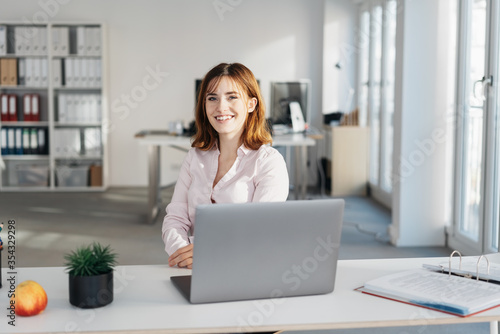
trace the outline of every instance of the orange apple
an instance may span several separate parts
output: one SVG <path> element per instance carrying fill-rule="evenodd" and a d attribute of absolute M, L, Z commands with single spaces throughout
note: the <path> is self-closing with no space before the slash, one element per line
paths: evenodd
<path fill-rule="evenodd" d="M 10 302 L 15 308 L 15 314 L 22 316 L 31 316 L 36 315 L 44 311 L 46 307 L 47 303 L 47 295 L 45 291 L 41 285 L 36 282 L 31 280 L 20 282 L 17 286 L 14 293 L 11 298 Z"/>

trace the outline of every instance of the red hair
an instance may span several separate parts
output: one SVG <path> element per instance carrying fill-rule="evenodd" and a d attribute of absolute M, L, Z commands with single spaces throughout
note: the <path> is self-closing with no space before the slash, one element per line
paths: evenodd
<path fill-rule="evenodd" d="M 220 80 L 224 77 L 230 78 L 246 95 L 246 99 L 256 98 L 257 102 L 253 112 L 248 113 L 241 137 L 242 143 L 249 149 L 256 150 L 265 144 L 272 143 L 272 138 L 265 117 L 265 108 L 258 83 L 253 74 L 248 68 L 239 63 L 221 63 L 210 70 L 205 76 L 200 86 L 197 103 L 195 111 L 195 119 L 196 131 L 192 145 L 202 150 L 210 150 L 218 141 L 218 133 L 211 125 L 207 116 L 205 104 L 207 93 L 219 84 Z"/>

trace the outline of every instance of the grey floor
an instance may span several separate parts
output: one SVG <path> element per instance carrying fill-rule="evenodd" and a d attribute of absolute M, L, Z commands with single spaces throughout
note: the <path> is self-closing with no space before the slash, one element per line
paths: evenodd
<path fill-rule="evenodd" d="M 112 188 L 105 192 L 91 193 L 70 192 L 62 193 L 50 193 L 42 192 L 28 193 L 20 192 L 0 193 L 0 221 L 7 225 L 8 220 L 14 220 L 16 228 L 16 267 L 51 266 L 62 266 L 64 262 L 64 254 L 78 246 L 98 241 L 105 245 L 110 245 L 119 255 L 118 261 L 120 265 L 141 264 L 166 264 L 167 258 L 161 238 L 161 217 L 153 224 L 146 224 L 147 189 L 142 188 Z M 388 243 L 386 231 L 391 219 L 389 211 L 366 197 L 347 197 L 340 253 L 340 259 L 350 259 L 447 256 L 451 251 L 444 247 L 421 247 L 395 248 Z M 423 334 L 446 333 L 489 333 L 489 323 L 459 325 L 406 327 L 370 329 L 315 331 L 292 332 L 299 334 L 355 334 L 382 333 L 395 334 L 416 333 Z M 171 196 L 172 187 L 161 191 L 165 207 Z M 309 194 L 310 199 L 320 197 L 319 195 Z M 2 232 L 1 236 L 5 239 L 6 234 Z"/>

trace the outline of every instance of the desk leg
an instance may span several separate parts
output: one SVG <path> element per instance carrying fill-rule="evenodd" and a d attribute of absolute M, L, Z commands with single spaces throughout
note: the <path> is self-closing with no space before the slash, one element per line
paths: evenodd
<path fill-rule="evenodd" d="M 148 163 L 149 173 L 148 196 L 149 197 L 148 204 L 148 212 L 147 223 L 153 224 L 159 212 L 160 192 L 160 149 L 159 145 L 151 145 L 148 149 Z"/>
<path fill-rule="evenodd" d="M 490 334 L 498 334 L 499 329 L 499 325 L 498 321 L 493 321 L 491 322 L 490 323 Z"/>
<path fill-rule="evenodd" d="M 302 199 L 302 200 L 306 198 L 307 188 L 307 146 L 295 146 L 295 185 L 294 190 L 296 199 Z"/>

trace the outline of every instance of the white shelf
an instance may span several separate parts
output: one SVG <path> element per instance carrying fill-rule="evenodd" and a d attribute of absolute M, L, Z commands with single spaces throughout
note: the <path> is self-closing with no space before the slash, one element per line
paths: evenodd
<path fill-rule="evenodd" d="M 80 96 L 90 95 L 97 96 L 103 101 L 107 101 L 106 54 L 105 28 L 103 24 L 92 22 L 52 22 L 47 24 L 39 24 L 34 27 L 45 29 L 39 31 L 46 35 L 42 38 L 37 40 L 46 40 L 48 53 L 43 55 L 13 54 L 14 46 L 8 48 L 9 54 L 0 55 L 0 59 L 15 59 L 18 67 L 22 59 L 37 58 L 47 62 L 47 87 L 16 85 L 0 85 L 0 93 L 13 94 L 18 96 L 17 104 L 18 118 L 23 119 L 23 96 L 30 93 L 39 94 L 40 98 L 40 122 L 0 122 L 0 128 L 45 128 L 47 133 L 46 142 L 48 149 L 48 155 L 27 154 L 23 155 L 1 155 L 7 168 L 0 172 L 0 191 L 14 191 L 18 192 L 31 191 L 66 191 L 73 192 L 88 191 L 93 192 L 102 191 L 107 188 L 107 173 L 108 163 L 106 141 L 106 133 L 104 125 L 107 121 L 107 104 L 93 107 L 99 111 L 100 122 L 61 123 L 57 122 L 59 113 L 58 97 L 61 93 L 76 94 Z M 74 156 L 67 158 L 56 156 L 56 145 L 62 145 L 55 142 L 55 131 L 68 131 L 72 128 L 80 129 L 81 133 L 80 139 L 83 153 L 88 142 L 87 133 L 98 130 L 85 130 L 89 128 L 100 129 L 100 146 L 102 151 L 102 156 Z M 73 61 L 64 61 L 65 59 L 85 61 L 84 59 L 100 59 L 98 69 L 88 73 L 88 78 L 94 78 L 90 73 L 100 73 L 100 83 L 99 87 L 64 87 L 65 77 L 61 77 L 61 83 L 54 84 L 56 64 L 60 63 L 63 68 L 62 73 L 68 73 L 67 68 Z M 58 186 L 56 169 L 62 166 L 69 166 L 76 164 L 83 167 L 93 165 L 102 165 L 102 185 L 97 181 L 98 186 L 74 187 L 66 187 Z M 32 164 L 44 165 L 48 167 L 47 186 L 39 186 L 21 185 L 21 176 L 18 169 L 29 172 Z M 78 44 L 78 31 L 84 31 L 86 40 L 99 40 L 100 54 L 75 54 L 81 45 Z M 55 44 L 63 38 L 54 39 L 54 35 L 59 33 L 61 28 L 68 27 L 68 42 L 67 46 L 68 54 L 64 55 L 58 54 L 54 51 Z M 0 21 L 0 25 L 7 26 L 7 34 L 14 31 L 14 27 L 33 27 L 22 22 L 10 22 Z M 99 47 L 91 48 L 89 44 L 85 46 L 84 52 L 98 51 Z M 95 173 L 96 168 L 92 168 L 94 179 L 101 174 Z M 85 28 L 101 28 L 99 31 Z M 31 49 L 36 50 L 32 44 Z M 38 50 L 42 50 L 43 44 Z"/>
<path fill-rule="evenodd" d="M 5 161 L 13 161 L 18 160 L 23 161 L 27 160 L 36 161 L 43 161 L 43 160 L 47 161 L 51 158 L 47 155 L 27 154 L 23 154 L 21 155 L 3 155 L 2 158 Z"/>
<path fill-rule="evenodd" d="M 0 55 L 0 59 L 5 58 L 10 59 L 14 58 L 17 59 L 29 57 L 32 58 L 46 58 L 49 56 L 47 55 L 22 55 L 8 54 L 6 55 Z M 0 21 L 0 25 L 4 25 L 1 23 Z"/>
<path fill-rule="evenodd" d="M 32 122 L 26 122 L 22 121 L 10 122 L 6 121 L 8 122 L 2 122 L 1 125 L 3 127 L 47 127 L 50 125 L 48 121 Z"/>
<path fill-rule="evenodd" d="M 58 88 L 54 88 L 54 90 L 59 91 L 100 91 L 103 89 L 100 87 L 56 87 Z"/>
<path fill-rule="evenodd" d="M 89 123 L 62 123 L 56 122 L 54 125 L 54 126 L 59 128 L 70 127 L 97 127 L 101 126 L 101 123 L 93 123 L 95 122 Z"/>
<path fill-rule="evenodd" d="M 68 162 L 81 161 L 96 161 L 103 160 L 103 158 L 102 156 L 98 157 L 86 156 L 73 156 L 69 158 L 61 157 L 56 157 L 58 156 L 54 157 L 54 160 L 59 162 L 60 161 Z"/>
<path fill-rule="evenodd" d="M 1 87 L 0 85 L 0 90 L 11 90 L 30 91 L 45 91 L 49 89 L 49 87 L 33 86 L 24 86 L 20 85 L 14 86 L 2 85 Z"/>

